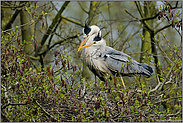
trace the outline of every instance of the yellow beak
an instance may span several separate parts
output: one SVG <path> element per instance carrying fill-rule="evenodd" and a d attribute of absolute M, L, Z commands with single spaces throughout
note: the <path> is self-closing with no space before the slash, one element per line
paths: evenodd
<path fill-rule="evenodd" d="M 81 41 L 80 47 L 79 47 L 77 52 L 81 49 L 91 46 L 93 44 L 90 44 L 83 46 L 87 40 L 88 37 L 84 38 L 86 39 L 83 39 L 82 43 Z"/>

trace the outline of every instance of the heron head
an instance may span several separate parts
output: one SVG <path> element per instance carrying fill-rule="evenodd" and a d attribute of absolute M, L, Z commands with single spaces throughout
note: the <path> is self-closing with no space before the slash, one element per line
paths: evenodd
<path fill-rule="evenodd" d="M 105 45 L 105 41 L 103 40 L 102 39 L 101 34 L 101 30 L 105 28 L 106 27 L 101 28 L 101 29 L 98 27 L 94 25 L 95 26 L 91 26 L 91 30 L 92 29 L 90 33 L 92 35 L 86 36 L 86 37 L 82 42 L 80 45 L 80 48 L 79 46 L 78 51 L 81 49 L 94 45 L 92 46 L 98 46 Z M 95 37 L 92 39 L 92 42 L 86 45 L 83 44 L 86 42 L 89 37 L 91 37 L 91 36 Z"/>
<path fill-rule="evenodd" d="M 86 29 L 83 29 L 84 34 L 83 37 L 84 38 L 80 45 L 80 48 L 79 46 L 78 51 L 81 49 L 85 48 L 87 45 L 83 46 L 90 37 L 91 37 L 91 38 L 96 36 L 98 36 L 96 35 L 101 36 L 101 32 L 99 27 L 95 25 L 93 25 L 89 28 L 91 29 L 89 33 L 87 35 L 84 30 Z M 93 39 L 90 40 L 92 41 Z"/>
<path fill-rule="evenodd" d="M 104 29 L 102 28 L 99 30 L 98 35 L 94 37 L 93 42 L 91 43 L 93 46 L 97 46 L 98 47 L 99 46 L 105 45 L 105 40 L 102 38 L 102 36 L 101 36 L 101 30 Z M 105 27 L 104 27 L 105 28 Z"/>
<path fill-rule="evenodd" d="M 101 41 L 102 37 L 101 34 L 101 30 L 107 27 L 101 27 L 103 28 L 99 29 L 97 36 L 94 37 L 93 41 L 98 41 L 96 42 Z"/>
<path fill-rule="evenodd" d="M 90 26 L 92 27 L 88 26 L 88 25 L 85 20 L 85 28 L 83 30 L 83 35 L 84 33 L 83 38 L 84 38 L 80 45 L 79 49 L 78 47 L 78 52 L 81 48 L 82 49 L 83 46 L 86 42 L 91 36 L 96 36 L 98 33 L 100 29 L 98 26 L 94 25 Z M 100 35 L 102 34 L 100 33 L 99 33 Z"/>
<path fill-rule="evenodd" d="M 83 30 L 83 35 L 84 33 L 83 38 L 88 38 L 95 34 L 97 35 L 98 31 L 99 33 L 100 28 L 98 26 L 94 25 L 93 24 L 90 28 L 87 24 L 87 27 L 85 23 L 85 28 Z"/>
<path fill-rule="evenodd" d="M 95 34 L 97 34 L 100 29 L 99 27 L 94 25 L 90 27 L 87 23 L 87 20 L 92 17 L 94 17 L 94 14 L 93 16 L 89 16 L 85 21 L 85 27 L 83 29 L 83 35 L 84 33 L 83 38 L 91 37 L 93 34 L 97 33 Z"/>

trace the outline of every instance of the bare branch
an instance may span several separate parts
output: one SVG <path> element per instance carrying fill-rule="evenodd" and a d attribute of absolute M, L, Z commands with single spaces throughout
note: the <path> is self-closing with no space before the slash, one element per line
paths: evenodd
<path fill-rule="evenodd" d="M 12 23 L 14 22 L 17 16 L 21 10 L 16 10 L 11 19 L 10 20 L 3 29 L 3 31 L 4 31 L 11 28 Z"/>
<path fill-rule="evenodd" d="M 52 1 L 50 1 L 52 5 L 57 12 L 59 12 L 57 8 L 55 6 Z"/>
<path fill-rule="evenodd" d="M 64 3 L 59 11 L 53 20 L 51 25 L 49 27 L 46 34 L 44 35 L 41 41 L 41 47 L 46 41 L 46 40 L 51 32 L 52 32 L 53 27 L 54 29 L 55 24 L 57 24 L 58 19 L 62 17 L 61 16 L 62 13 L 65 9 L 69 3 L 69 1 L 65 1 L 65 3 Z M 38 49 L 40 49 L 39 47 Z"/>
<path fill-rule="evenodd" d="M 39 104 L 37 100 L 35 101 L 38 106 L 45 112 L 45 114 L 49 116 L 53 119 L 55 120 L 53 121 L 60 122 L 50 114 L 44 109 L 45 108 L 40 105 L 42 104 Z"/>
<path fill-rule="evenodd" d="M 89 12 L 84 9 L 81 4 L 79 0 L 78 3 L 81 8 L 85 13 L 89 14 Z"/>
<path fill-rule="evenodd" d="M 19 3 L 21 4 L 16 6 L 10 4 L 7 6 L 2 5 L 2 2 L 1 4 L 1 8 L 11 8 L 16 9 L 17 8 L 21 8 L 28 5 L 25 4 L 30 3 L 28 1 L 26 2 Z"/>
<path fill-rule="evenodd" d="M 36 22 L 28 23 L 30 22 L 23 24 L 24 25 L 17 26 L 13 28 L 9 29 L 3 31 L 3 33 L 5 33 L 9 31 L 13 30 L 17 28 L 20 28 L 27 25 L 31 25 L 30 26 L 34 24 Z"/>
<path fill-rule="evenodd" d="M 157 90 L 158 90 L 158 89 L 162 83 L 160 81 L 158 75 L 155 76 L 157 76 L 158 84 L 155 88 L 149 91 L 149 93 L 153 92 Z"/>
<path fill-rule="evenodd" d="M 182 98 L 182 96 L 178 96 L 180 97 L 171 97 L 167 99 L 161 100 L 160 100 L 154 103 L 155 104 L 168 101 L 171 99 L 175 99 Z"/>
<path fill-rule="evenodd" d="M 172 26 L 172 24 L 168 24 L 170 25 L 167 25 L 159 29 L 154 32 L 155 35 L 159 32 L 171 26 Z"/>
<path fill-rule="evenodd" d="M 131 35 L 125 39 L 125 41 L 121 44 L 123 45 L 119 47 L 122 47 L 120 50 L 124 49 L 125 44 L 131 40 L 140 30 L 141 28 L 138 29 L 138 30 Z"/>
<path fill-rule="evenodd" d="M 174 62 L 166 76 L 163 82 L 162 83 L 161 87 L 158 89 L 161 90 L 162 89 L 168 77 L 172 71 L 172 70 L 176 63 L 178 59 L 178 57 Z"/>
<path fill-rule="evenodd" d="M 64 42 L 70 39 L 78 38 L 77 37 L 77 35 L 73 36 L 67 38 L 63 40 L 58 41 L 44 51 L 38 54 L 41 55 L 46 54 L 46 52 L 47 52 L 55 46 Z"/>
<path fill-rule="evenodd" d="M 140 4 L 140 2 L 139 1 L 134 1 L 137 8 L 140 14 L 141 18 L 145 18 L 144 17 Z"/>
<path fill-rule="evenodd" d="M 83 27 L 85 26 L 79 22 L 68 18 L 63 15 L 62 14 L 62 18 L 70 22 L 80 26 Z"/>
<path fill-rule="evenodd" d="M 134 16 L 129 12 L 125 9 L 125 12 L 131 16 L 132 17 L 138 20 L 140 20 L 140 19 Z"/>
<path fill-rule="evenodd" d="M 180 115 L 182 110 L 180 110 L 174 114 L 168 114 L 168 116 L 172 117 L 173 116 L 177 116 L 179 113 Z"/>
<path fill-rule="evenodd" d="M 150 27 L 146 24 L 148 23 L 145 23 L 146 20 L 150 20 L 151 18 L 140 19 L 134 16 L 126 10 L 124 11 L 126 12 L 131 16 L 139 21 L 141 21 L 144 26 L 147 30 L 148 31 L 150 32 L 148 33 L 153 33 L 155 31 Z"/>
<path fill-rule="evenodd" d="M 25 102 L 27 103 L 9 103 L 5 105 L 2 106 L 1 109 L 5 109 L 7 107 L 11 105 L 12 106 L 23 105 L 27 105 L 29 103 Z"/>

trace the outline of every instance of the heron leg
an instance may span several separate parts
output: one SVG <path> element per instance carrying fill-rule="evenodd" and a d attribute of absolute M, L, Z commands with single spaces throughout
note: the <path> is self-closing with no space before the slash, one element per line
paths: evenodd
<path fill-rule="evenodd" d="M 120 74 L 120 78 L 124 87 L 125 90 L 126 88 L 126 87 L 123 80 L 122 76 Z"/>
<path fill-rule="evenodd" d="M 95 77 L 95 86 L 97 86 L 96 79 L 96 74 Z"/>

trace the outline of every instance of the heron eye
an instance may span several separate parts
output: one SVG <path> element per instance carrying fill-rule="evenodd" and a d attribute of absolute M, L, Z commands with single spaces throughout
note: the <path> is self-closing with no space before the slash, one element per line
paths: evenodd
<path fill-rule="evenodd" d="M 93 44 L 96 44 L 96 42 L 93 42 Z"/>

